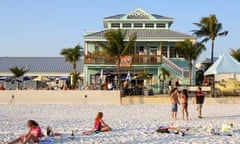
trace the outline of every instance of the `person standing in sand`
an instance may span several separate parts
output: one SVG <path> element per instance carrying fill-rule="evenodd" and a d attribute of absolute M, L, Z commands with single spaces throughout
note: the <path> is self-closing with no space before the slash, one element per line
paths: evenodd
<path fill-rule="evenodd" d="M 172 110 L 171 108 L 172 113 L 171 117 L 172 115 L 172 120 L 176 120 L 177 116 L 178 106 L 179 103 L 180 105 L 178 98 L 178 90 L 179 89 L 175 88 L 171 90 L 170 95 L 170 101 L 172 105 Z"/>
<path fill-rule="evenodd" d="M 182 93 L 180 97 L 182 108 L 182 118 L 184 121 L 184 113 L 185 111 L 187 121 L 188 119 L 188 93 L 186 89 L 183 89 Z"/>
<path fill-rule="evenodd" d="M 199 88 L 197 89 L 195 97 L 197 106 L 197 110 L 199 114 L 198 118 L 202 118 L 202 108 L 204 101 L 204 95 L 201 89 L 201 87 L 197 87 Z"/>

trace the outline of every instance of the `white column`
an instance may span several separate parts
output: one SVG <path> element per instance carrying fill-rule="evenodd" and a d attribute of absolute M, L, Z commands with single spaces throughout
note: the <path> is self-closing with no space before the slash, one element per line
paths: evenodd
<path fill-rule="evenodd" d="M 168 44 L 167 49 L 167 58 L 170 58 L 170 46 Z"/>
<path fill-rule="evenodd" d="M 88 42 L 84 41 L 84 47 L 85 55 L 88 55 Z"/>

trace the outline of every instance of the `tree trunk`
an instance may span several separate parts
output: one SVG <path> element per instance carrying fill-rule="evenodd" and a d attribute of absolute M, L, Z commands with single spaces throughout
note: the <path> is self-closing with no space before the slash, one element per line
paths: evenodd
<path fill-rule="evenodd" d="M 75 74 L 76 72 L 76 62 L 73 62 L 73 67 Z"/>
<path fill-rule="evenodd" d="M 120 90 L 120 64 L 121 60 L 119 56 L 117 59 L 117 69 L 118 81 L 117 85 L 119 90 Z"/>
<path fill-rule="evenodd" d="M 214 62 L 213 60 L 214 56 L 214 40 L 212 40 L 211 49 L 211 64 L 215 63 Z"/>
<path fill-rule="evenodd" d="M 163 85 L 162 83 L 163 89 L 163 94 L 165 94 L 165 81 L 163 79 Z"/>
<path fill-rule="evenodd" d="M 189 80 L 191 86 L 192 84 L 192 62 L 189 62 Z"/>

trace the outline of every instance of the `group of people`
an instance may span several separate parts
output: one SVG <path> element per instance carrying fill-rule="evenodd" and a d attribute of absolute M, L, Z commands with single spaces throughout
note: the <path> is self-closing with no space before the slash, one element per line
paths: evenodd
<path fill-rule="evenodd" d="M 172 120 L 176 120 L 177 118 L 178 105 L 181 105 L 182 119 L 185 120 L 185 115 L 186 117 L 187 121 L 189 117 L 188 112 L 188 91 L 185 89 L 184 88 L 180 94 L 179 94 L 177 86 L 170 91 L 170 101 L 172 105 L 171 112 L 172 110 L 172 112 L 171 116 Z M 204 95 L 201 89 L 201 87 L 198 87 L 197 92 L 196 90 L 195 98 L 193 102 L 197 104 L 198 118 L 202 118 L 202 107 L 204 100 Z"/>
<path fill-rule="evenodd" d="M 41 139 L 44 135 L 38 123 L 34 120 L 28 120 L 26 125 L 28 129 L 27 133 L 23 136 L 21 136 L 10 142 L 7 144 L 23 143 L 21 144 L 34 143 L 39 143 Z M 113 130 L 103 121 L 103 114 L 102 112 L 98 112 L 97 114 L 94 122 L 93 131 L 104 132 Z"/>

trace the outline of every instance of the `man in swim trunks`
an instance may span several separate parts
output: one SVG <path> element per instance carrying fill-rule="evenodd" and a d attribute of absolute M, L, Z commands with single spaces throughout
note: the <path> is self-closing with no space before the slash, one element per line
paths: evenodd
<path fill-rule="evenodd" d="M 178 98 L 178 90 L 179 89 L 175 88 L 171 90 L 170 95 L 170 101 L 172 105 L 172 120 L 176 120 L 178 108 L 178 104 L 180 104 Z"/>

